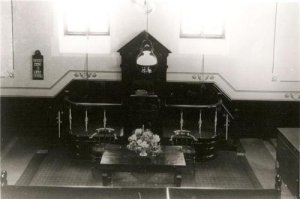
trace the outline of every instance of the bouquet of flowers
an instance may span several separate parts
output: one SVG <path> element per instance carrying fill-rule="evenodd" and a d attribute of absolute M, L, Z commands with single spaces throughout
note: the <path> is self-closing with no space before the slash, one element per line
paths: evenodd
<path fill-rule="evenodd" d="M 144 130 L 145 129 L 136 129 L 132 135 L 128 138 L 129 142 L 129 143 L 127 146 L 128 149 L 138 152 L 140 152 L 140 156 L 147 156 L 148 153 L 150 153 L 154 155 L 160 151 L 160 146 L 159 141 L 160 143 L 160 138 L 158 135 L 154 134 L 148 129 Z"/>

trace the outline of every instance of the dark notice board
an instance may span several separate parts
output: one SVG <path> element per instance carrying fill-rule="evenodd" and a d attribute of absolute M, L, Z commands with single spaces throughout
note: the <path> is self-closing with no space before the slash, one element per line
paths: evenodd
<path fill-rule="evenodd" d="M 34 55 L 32 57 L 32 74 L 33 80 L 43 80 L 44 78 L 44 71 L 43 60 L 43 56 L 42 56 L 40 51 L 38 50 L 36 50 Z"/>

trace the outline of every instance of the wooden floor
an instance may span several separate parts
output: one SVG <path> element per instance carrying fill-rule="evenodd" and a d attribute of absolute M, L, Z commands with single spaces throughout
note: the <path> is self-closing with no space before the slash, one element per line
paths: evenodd
<path fill-rule="evenodd" d="M 245 155 L 257 178 L 264 189 L 274 189 L 275 167 L 275 149 L 273 145 L 269 141 L 265 141 L 258 139 L 242 139 L 241 141 L 242 145 L 245 150 Z M 18 142 L 24 138 L 15 138 L 11 140 L 11 141 L 1 153 L 1 170 L 7 170 L 8 174 L 8 184 L 14 185 L 20 177 L 30 161 L 37 150 L 46 149 L 41 147 L 42 145 L 37 142 L 26 144 L 26 138 L 22 142 Z M 286 187 L 283 184 L 282 199 L 291 199 L 293 198 Z"/>

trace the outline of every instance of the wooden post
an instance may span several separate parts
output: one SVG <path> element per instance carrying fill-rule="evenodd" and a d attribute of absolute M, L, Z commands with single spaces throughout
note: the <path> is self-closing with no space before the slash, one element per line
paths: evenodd
<path fill-rule="evenodd" d="M 201 139 L 202 136 L 202 131 L 201 133 L 202 127 L 202 110 L 200 109 L 199 115 L 199 119 L 198 123 L 199 135 Z"/>
<path fill-rule="evenodd" d="M 175 173 L 174 179 L 174 183 L 176 187 L 181 187 L 182 175 L 179 173 Z"/>
<path fill-rule="evenodd" d="M 6 186 L 8 185 L 7 178 L 7 172 L 8 171 L 5 170 L 1 171 L 1 187 Z"/>
<path fill-rule="evenodd" d="M 109 176 L 107 172 L 103 172 L 102 175 L 102 180 L 103 186 L 108 186 L 110 184 L 109 180 Z"/>
<path fill-rule="evenodd" d="M 279 169 L 280 165 L 278 161 L 276 159 L 275 164 L 276 173 L 275 178 L 275 189 L 279 191 L 281 191 L 282 180 L 280 175 L 279 173 Z"/>
<path fill-rule="evenodd" d="M 281 191 L 281 187 L 282 183 L 281 176 L 277 173 L 275 177 L 275 189 L 279 191 Z"/>
<path fill-rule="evenodd" d="M 214 127 L 214 132 L 216 136 L 217 134 L 217 108 L 216 106 L 215 114 Z"/>
<path fill-rule="evenodd" d="M 88 119 L 87 108 L 85 111 L 85 132 L 88 132 Z"/>

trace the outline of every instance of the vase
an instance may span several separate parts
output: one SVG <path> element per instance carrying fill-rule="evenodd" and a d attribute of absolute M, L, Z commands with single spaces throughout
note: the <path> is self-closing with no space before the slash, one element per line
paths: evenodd
<path fill-rule="evenodd" d="M 145 149 L 142 149 L 140 153 L 138 154 L 143 157 L 147 156 L 147 153 Z"/>

